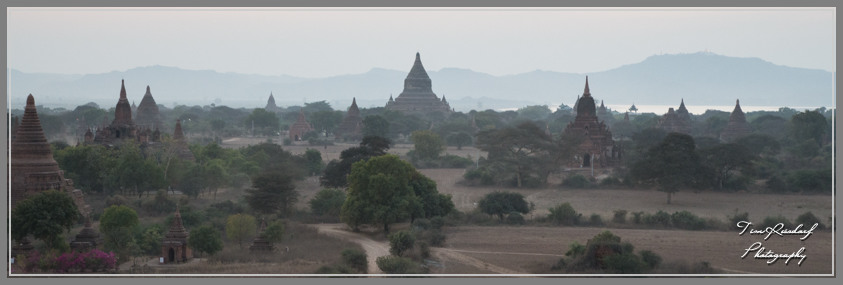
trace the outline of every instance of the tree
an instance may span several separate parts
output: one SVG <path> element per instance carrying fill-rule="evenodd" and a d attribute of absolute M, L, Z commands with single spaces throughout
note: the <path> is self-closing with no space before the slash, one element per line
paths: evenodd
<path fill-rule="evenodd" d="M 242 242 L 254 236 L 256 228 L 255 219 L 253 216 L 245 214 L 236 214 L 228 217 L 225 228 L 227 237 L 231 240 L 237 241 L 241 249 L 243 248 Z"/>
<path fill-rule="evenodd" d="M 305 107 L 302 107 L 303 111 L 309 113 L 328 111 L 333 111 L 333 108 L 324 100 L 320 101 L 308 103 L 305 103 Z"/>
<path fill-rule="evenodd" d="M 445 149 L 443 140 L 437 134 L 429 130 L 423 130 L 421 131 L 415 131 L 411 134 L 410 138 L 414 145 L 414 153 L 416 158 L 422 160 L 434 160 L 438 158 L 441 152 Z"/>
<path fill-rule="evenodd" d="M 100 223 L 99 227 L 104 236 L 104 248 L 117 252 L 120 256 L 125 257 L 130 253 L 131 246 L 135 244 L 134 237 L 131 232 L 139 224 L 137 213 L 131 208 L 121 205 L 114 205 L 105 209 L 100 218 Z"/>
<path fill-rule="evenodd" d="M 368 269 L 368 265 L 367 256 L 365 252 L 352 248 L 342 250 L 341 254 L 343 262 L 350 267 L 360 273 L 367 273 Z"/>
<path fill-rule="evenodd" d="M 390 141 L 382 137 L 374 137 L 370 136 L 363 138 L 359 146 L 350 148 L 342 151 L 340 155 L 340 160 L 333 160 L 327 164 L 324 171 L 324 175 L 320 177 L 320 185 L 328 187 L 343 188 L 348 186 L 347 175 L 350 174 L 352 165 L 356 162 L 369 159 L 369 158 L 386 154 L 386 151 L 389 149 Z"/>
<path fill-rule="evenodd" d="M 116 159 L 104 146 L 80 145 L 78 146 L 70 147 L 54 152 L 55 159 L 59 164 L 60 168 L 65 171 L 65 176 L 74 181 L 74 185 L 87 193 L 103 193 L 105 180 L 111 171 L 112 165 L 116 163 Z"/>
<path fill-rule="evenodd" d="M 368 160 L 355 163 L 348 178 L 348 196 L 342 208 L 341 219 L 355 230 L 362 224 L 383 224 L 384 232 L 388 234 L 390 224 L 409 218 L 412 210 L 421 206 L 421 201 L 416 197 L 410 184 L 410 177 L 417 171 L 408 163 L 401 160 L 395 155 L 382 155 Z"/>
<path fill-rule="evenodd" d="M 437 192 L 436 182 L 416 171 L 411 176 L 409 182 L 414 194 L 421 201 L 421 205 L 417 205 L 411 213 L 411 223 L 417 218 L 431 218 L 437 216 L 443 217 L 447 215 L 455 209 L 452 199 L 450 194 L 442 194 Z"/>
<path fill-rule="evenodd" d="M 336 127 L 340 124 L 343 118 L 343 113 L 339 111 L 332 111 L 324 110 L 322 111 L 317 111 L 311 114 L 309 122 L 311 123 L 314 129 L 322 132 L 322 135 L 326 135 L 328 133 L 333 132 Z"/>
<path fill-rule="evenodd" d="M 191 231 L 189 238 L 188 243 L 193 250 L 200 253 L 205 253 L 212 255 L 222 250 L 223 246 L 220 236 L 220 233 L 213 227 L 209 225 L 203 225 Z"/>
<path fill-rule="evenodd" d="M 669 133 L 662 141 L 662 142 L 648 151 L 645 157 L 634 164 L 631 170 L 631 175 L 639 180 L 657 185 L 657 189 L 667 193 L 667 203 L 671 204 L 671 196 L 681 188 L 688 187 L 698 183 L 697 178 L 700 168 L 700 160 L 698 154 L 696 153 L 694 139 L 688 135 L 677 133 Z"/>
<path fill-rule="evenodd" d="M 412 249 L 415 243 L 415 237 L 410 233 L 406 231 L 400 231 L 390 234 L 388 237 L 390 245 L 390 253 L 399 257 L 408 250 Z"/>
<path fill-rule="evenodd" d="M 791 118 L 791 127 L 790 132 L 792 137 L 797 141 L 803 141 L 807 139 L 813 139 L 819 146 L 823 145 L 825 133 L 827 128 L 827 121 L 823 115 L 816 111 L 804 111 L 806 112 L 798 113 Z"/>
<path fill-rule="evenodd" d="M 462 149 L 462 146 L 470 145 L 472 142 L 472 136 L 465 132 L 457 132 L 459 133 L 452 134 L 447 136 L 446 138 L 447 144 L 453 146 L 457 146 L 457 149 L 460 150 Z"/>
<path fill-rule="evenodd" d="M 528 120 L 532 121 L 543 120 L 547 118 L 552 113 L 547 105 L 535 105 L 533 106 L 526 106 L 518 109 L 517 112 L 519 118 Z"/>
<path fill-rule="evenodd" d="M 263 233 L 263 238 L 269 242 L 274 244 L 282 241 L 285 229 L 283 222 L 279 221 L 274 221 L 267 226 Z"/>
<path fill-rule="evenodd" d="M 53 190 L 49 190 L 32 196 L 17 203 L 11 214 L 11 236 L 17 241 L 22 241 L 26 236 L 30 235 L 45 242 L 51 248 L 60 248 L 64 246 L 55 243 L 64 241 L 58 238 L 63 231 L 69 231 L 79 218 L 79 212 L 76 205 L 68 194 Z"/>
<path fill-rule="evenodd" d="M 303 156 L 307 163 L 306 167 L 309 175 L 318 175 L 324 169 L 325 165 L 322 159 L 321 154 L 318 150 L 308 148 Z"/>
<path fill-rule="evenodd" d="M 297 200 L 299 195 L 295 188 L 292 178 L 286 172 L 279 170 L 270 170 L 257 175 L 252 178 L 252 188 L 246 190 L 247 193 L 245 198 L 250 207 L 262 214 L 269 214 L 280 213 L 284 215 L 288 214 Z"/>
<path fill-rule="evenodd" d="M 526 214 L 530 211 L 528 203 L 524 200 L 524 196 L 518 193 L 506 192 L 495 192 L 485 195 L 478 203 L 478 208 L 484 213 L 491 215 L 497 215 L 502 222 L 503 220 L 503 216 L 512 212 L 518 212 Z"/>
<path fill-rule="evenodd" d="M 312 212 L 317 215 L 339 217 L 342 207 L 342 206 L 346 199 L 346 194 L 344 191 L 337 189 L 323 189 L 316 194 L 313 199 L 309 201 Z"/>
<path fill-rule="evenodd" d="M 741 145 L 733 143 L 727 144 L 720 144 L 700 151 L 701 160 L 703 165 L 713 171 L 714 177 L 714 184 L 717 189 L 723 189 L 725 183 L 727 182 L 734 172 L 740 169 L 750 167 L 752 162 L 756 158 L 749 149 Z"/>
<path fill-rule="evenodd" d="M 369 136 L 374 136 L 386 138 L 389 132 L 389 128 L 390 124 L 387 120 L 380 116 L 376 115 L 370 115 L 365 117 L 362 121 L 363 126 L 362 131 L 364 137 Z"/>
<path fill-rule="evenodd" d="M 509 172 L 514 174 L 516 188 L 521 188 L 525 179 L 529 178 L 532 173 L 541 178 L 546 178 L 546 175 L 558 165 L 552 155 L 554 147 L 552 139 L 547 133 L 532 122 L 525 122 L 516 126 L 482 131 L 477 134 L 477 147 L 489 153 L 489 160 L 502 166 L 496 175 L 500 177 Z"/>
<path fill-rule="evenodd" d="M 244 123 L 247 130 L 252 130 L 253 126 L 255 131 L 255 132 L 268 136 L 275 135 L 280 129 L 280 122 L 278 118 L 275 113 L 267 111 L 262 108 L 257 108 L 245 119 Z"/>
<path fill-rule="evenodd" d="M 209 191 L 213 191 L 213 198 L 215 201 L 216 194 L 219 187 L 228 181 L 228 173 L 225 166 L 223 161 L 220 159 L 212 159 L 203 166 L 206 181 L 206 185 L 209 187 Z"/>

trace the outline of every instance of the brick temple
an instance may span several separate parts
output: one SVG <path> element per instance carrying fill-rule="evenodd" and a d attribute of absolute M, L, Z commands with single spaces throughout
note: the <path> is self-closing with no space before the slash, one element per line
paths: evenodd
<path fill-rule="evenodd" d="M 741 108 L 738 100 L 736 100 L 736 105 L 733 111 L 730 115 L 729 121 L 723 131 L 721 132 L 720 139 L 725 142 L 730 142 L 736 139 L 749 134 L 751 132 L 751 128 L 746 120 L 745 115 Z"/>
<path fill-rule="evenodd" d="M 124 81 L 122 79 L 121 84 L 120 96 L 117 104 L 115 108 L 115 118 L 110 124 L 101 126 L 95 131 L 88 130 L 85 135 L 85 144 L 96 144 L 110 146 L 115 146 L 119 145 L 125 141 L 135 141 L 141 143 L 160 142 L 160 132 L 158 128 L 154 126 L 156 118 L 151 116 L 158 111 L 148 87 L 147 92 L 149 99 L 147 104 L 142 103 L 144 115 L 141 116 L 145 122 L 152 122 L 152 125 L 136 125 L 132 118 L 132 109 L 128 101 Z M 155 105 L 154 112 L 151 108 L 150 104 Z M 138 109 L 142 109 L 139 105 Z M 147 99 L 145 95 L 144 99 Z"/>
<path fill-rule="evenodd" d="M 306 120 L 303 110 L 300 110 L 299 115 L 296 122 L 291 125 L 289 129 L 289 138 L 294 141 L 300 141 L 305 134 L 313 130 L 310 124 Z"/>
<path fill-rule="evenodd" d="M 441 112 L 447 114 L 451 112 L 451 108 L 444 97 L 440 100 L 436 94 L 432 91 L 432 83 L 430 78 L 424 68 L 420 59 L 420 54 L 417 52 L 414 63 L 404 82 L 404 88 L 397 98 L 393 99 L 391 95 L 385 107 L 388 110 L 399 111 L 409 113 L 414 113 L 427 114 L 433 112 Z"/>
<path fill-rule="evenodd" d="M 334 133 L 336 139 L 346 138 L 349 139 L 359 139 L 362 135 L 362 118 L 360 114 L 360 111 L 356 102 L 356 98 L 353 98 L 353 101 L 351 105 L 348 109 L 346 114 L 343 120 Z"/>
<path fill-rule="evenodd" d="M 145 127 L 151 129 L 157 129 L 161 128 L 161 121 L 158 107 L 151 93 L 149 85 L 147 85 L 145 94 L 142 99 L 140 105 L 136 108 L 135 115 L 135 124 L 139 126 Z"/>
<path fill-rule="evenodd" d="M 575 167 L 611 167 L 620 157 L 620 150 L 615 147 L 612 135 L 605 123 L 599 120 L 596 111 L 596 105 L 591 95 L 587 76 L 583 95 L 578 100 L 575 105 L 576 115 L 574 121 L 569 123 L 563 132 L 563 136 L 582 136 L 582 141 L 578 147 L 578 152 L 575 156 L 575 160 L 572 165 Z"/>
<path fill-rule="evenodd" d="M 182 219 L 180 214 L 180 210 L 177 208 L 176 212 L 170 226 L 169 230 L 162 239 L 161 244 L 161 257 L 164 257 L 164 263 L 182 263 L 192 258 L 192 252 L 188 245 L 189 233 L 184 227 L 182 223 Z"/>

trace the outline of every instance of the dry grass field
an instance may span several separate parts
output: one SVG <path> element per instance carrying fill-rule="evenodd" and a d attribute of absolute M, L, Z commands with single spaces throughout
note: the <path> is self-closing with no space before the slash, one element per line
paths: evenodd
<path fill-rule="evenodd" d="M 563 256 L 569 244 L 575 241 L 583 244 L 597 233 L 607 229 L 634 245 L 637 251 L 649 249 L 662 256 L 667 264 L 677 267 L 705 261 L 722 273 L 805 274 L 830 273 L 832 258 L 832 233 L 827 230 L 817 232 L 807 240 L 801 242 L 797 236 L 773 237 L 766 241 L 760 236 L 739 235 L 737 231 L 695 231 L 664 229 L 634 229 L 626 228 L 527 226 L 458 226 L 446 228 L 447 239 L 445 248 L 435 250 L 435 255 L 443 265 L 432 273 L 459 274 L 488 273 L 554 273 L 548 269 Z M 475 203 L 488 193 L 496 191 L 508 191 L 522 193 L 528 201 L 535 204 L 535 211 L 525 216 L 527 220 L 547 215 L 549 208 L 561 203 L 568 202 L 585 217 L 595 214 L 601 215 L 604 221 L 610 221 L 614 210 L 640 211 L 652 213 L 661 210 L 671 213 L 686 210 L 701 217 L 717 219 L 725 223 L 734 213 L 749 212 L 749 221 L 759 224 L 765 217 L 781 215 L 792 221 L 805 212 L 811 211 L 828 226 L 832 211 L 832 198 L 827 195 L 780 195 L 739 192 L 729 193 L 680 191 L 674 196 L 672 204 L 666 204 L 666 193 L 648 189 L 564 189 L 557 185 L 539 189 L 519 189 L 499 187 L 470 187 L 457 184 L 464 174 L 464 169 L 420 169 L 422 173 L 436 181 L 439 192 L 451 194 L 458 210 L 465 212 L 473 211 L 476 207 Z M 766 264 L 766 260 L 752 259 L 752 253 L 745 259 L 740 258 L 746 248 L 760 240 L 767 249 L 780 253 L 790 253 L 804 246 L 807 257 L 800 267 L 794 259 L 788 266 L 781 260 L 771 265 Z M 297 208 L 308 209 L 308 202 L 321 188 L 316 176 L 297 183 L 300 198 Z M 308 148 L 319 149 L 326 161 L 337 158 L 340 152 L 355 144 L 339 144 L 324 149 L 302 145 L 284 146 L 294 154 L 302 153 Z M 476 157 L 481 152 L 472 148 L 457 149 L 449 147 L 447 152 L 455 155 Z M 401 155 L 413 148 L 409 145 L 397 145 L 389 152 Z M 225 147 L 237 147 L 240 142 L 226 143 Z M 255 144 L 266 139 L 254 139 Z"/>

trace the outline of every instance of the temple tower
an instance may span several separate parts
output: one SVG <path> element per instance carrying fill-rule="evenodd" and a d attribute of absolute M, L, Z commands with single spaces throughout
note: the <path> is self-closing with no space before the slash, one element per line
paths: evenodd
<path fill-rule="evenodd" d="M 569 123 L 563 132 L 563 136 L 579 136 L 583 139 L 578 147 L 578 152 L 572 165 L 576 167 L 591 167 L 593 162 L 593 167 L 610 167 L 619 157 L 619 150 L 615 148 L 611 133 L 605 123 L 599 120 L 596 113 L 596 108 L 594 100 L 591 95 L 588 80 L 587 76 L 583 94 L 576 103 L 576 116 L 573 122 Z"/>
<path fill-rule="evenodd" d="M 151 129 L 154 128 L 161 128 L 161 122 L 159 114 L 159 109 L 154 99 L 151 94 L 149 85 L 148 87 L 147 85 L 145 94 L 142 99 L 140 104 L 137 108 L 135 123 L 137 125 L 143 126 Z"/>
<path fill-rule="evenodd" d="M 17 202 L 39 192 L 50 190 L 67 191 L 68 181 L 64 180 L 63 172 L 53 157 L 49 144 L 45 136 L 36 111 L 34 97 L 30 94 L 27 98 L 24 114 L 16 131 L 14 139 L 11 144 L 11 157 L 9 163 L 11 174 L 11 204 L 13 209 Z"/>
<path fill-rule="evenodd" d="M 720 136 L 721 141 L 730 142 L 738 138 L 746 135 L 750 133 L 751 129 L 749 125 L 746 120 L 745 115 L 741 108 L 739 104 L 739 100 L 736 100 L 736 105 L 733 111 L 730 115 L 729 121 Z"/>
<path fill-rule="evenodd" d="M 175 215 L 170 226 L 169 230 L 162 239 L 161 246 L 162 244 L 161 257 L 164 257 L 164 263 L 182 263 L 193 257 L 191 250 L 188 246 L 189 232 L 184 227 L 182 223 L 182 219 L 180 214 L 180 210 L 177 208 Z"/>
<path fill-rule="evenodd" d="M 356 98 L 353 98 L 353 101 L 350 107 L 348 108 L 347 113 L 342 122 L 336 130 L 335 133 L 335 139 L 345 138 L 356 139 L 362 135 L 362 120 L 358 106 L 356 102 Z M 392 101 L 392 97 L 390 97 L 390 101 Z"/>
<path fill-rule="evenodd" d="M 417 52 L 414 63 L 404 82 L 404 88 L 402 92 L 394 101 L 390 100 L 386 106 L 387 110 L 426 114 L 432 112 L 438 111 L 446 114 L 452 111 L 446 100 L 440 100 L 432 90 L 432 82 L 425 70 L 420 59 L 420 54 Z"/>
<path fill-rule="evenodd" d="M 273 95 L 272 92 L 271 93 L 268 99 L 267 103 L 265 107 L 265 110 L 271 112 L 279 112 L 280 110 L 278 106 L 277 106 Z"/>
<path fill-rule="evenodd" d="M 309 123 L 306 121 L 305 116 L 302 109 L 300 110 L 299 115 L 296 122 L 291 125 L 289 131 L 289 136 L 291 140 L 296 141 L 300 141 L 305 134 L 313 130 Z"/>

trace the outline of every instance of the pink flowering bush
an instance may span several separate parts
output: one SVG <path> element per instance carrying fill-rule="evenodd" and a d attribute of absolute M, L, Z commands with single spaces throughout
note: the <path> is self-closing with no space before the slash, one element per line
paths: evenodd
<path fill-rule="evenodd" d="M 33 251 L 26 260 L 25 272 L 33 272 L 36 267 L 42 272 L 47 272 L 68 273 L 89 271 L 91 272 L 108 271 L 116 268 L 116 258 L 113 252 L 106 253 L 97 249 L 94 249 L 88 252 L 71 252 L 62 254 L 58 256 L 52 252 L 42 256 L 38 251 Z"/>

